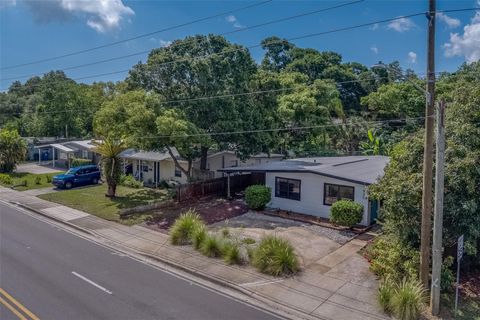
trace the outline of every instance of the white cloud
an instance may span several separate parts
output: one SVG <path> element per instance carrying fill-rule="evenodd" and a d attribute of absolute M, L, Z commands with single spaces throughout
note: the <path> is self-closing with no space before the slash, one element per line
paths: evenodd
<path fill-rule="evenodd" d="M 0 0 L 0 9 L 11 6 L 15 6 L 16 4 L 16 0 Z"/>
<path fill-rule="evenodd" d="M 75 0 L 61 0 L 61 5 L 66 11 L 84 13 L 88 16 L 87 25 L 99 32 L 104 32 L 120 28 L 120 22 L 127 16 L 134 15 L 134 11 L 129 7 L 123 4 L 122 0 L 85 0 L 81 1 Z"/>
<path fill-rule="evenodd" d="M 388 29 L 392 29 L 398 32 L 404 32 L 409 30 L 413 28 L 415 25 L 411 19 L 402 17 L 403 18 L 399 18 L 390 22 L 387 27 Z"/>
<path fill-rule="evenodd" d="M 411 51 L 408 54 L 408 59 L 409 63 L 416 63 L 417 58 L 417 54 L 415 52 Z"/>
<path fill-rule="evenodd" d="M 172 41 L 169 41 L 160 39 L 159 41 L 160 43 L 160 47 L 169 47 L 172 43 Z"/>
<path fill-rule="evenodd" d="M 54 21 L 69 21 L 76 17 L 82 18 L 86 18 L 86 24 L 98 32 L 102 33 L 120 28 L 120 23 L 125 19 L 135 14 L 131 8 L 123 4 L 122 0 L 51 0 L 45 1 L 27 0 L 23 0 L 32 13 L 35 22 L 40 23 L 48 23 Z"/>
<path fill-rule="evenodd" d="M 455 28 L 459 27 L 461 23 L 459 19 L 450 17 L 447 15 L 441 12 L 440 12 L 436 14 L 436 17 L 441 21 L 445 23 L 450 28 Z"/>
<path fill-rule="evenodd" d="M 450 41 L 444 45 L 445 52 L 445 56 L 449 57 L 458 56 L 464 56 L 467 62 L 471 63 L 480 60 L 480 11 L 477 11 L 472 19 L 470 24 L 465 25 L 463 29 L 463 34 L 455 33 L 450 33 Z M 478 2 L 480 6 L 480 0 Z"/>
<path fill-rule="evenodd" d="M 230 15 L 226 17 L 226 21 L 233 25 L 236 28 L 244 28 L 244 26 L 243 25 L 239 23 L 238 19 L 233 15 Z"/>
<path fill-rule="evenodd" d="M 377 23 L 373 24 L 371 27 L 370 25 L 370 30 L 374 31 L 378 29 L 379 28 L 379 24 Z"/>
<path fill-rule="evenodd" d="M 372 45 L 370 49 L 374 54 L 378 54 L 379 51 L 377 46 L 376 45 Z"/>

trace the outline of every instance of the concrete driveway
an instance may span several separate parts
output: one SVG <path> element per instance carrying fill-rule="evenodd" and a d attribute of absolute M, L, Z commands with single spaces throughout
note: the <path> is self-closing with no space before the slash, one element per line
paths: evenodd
<path fill-rule="evenodd" d="M 43 174 L 53 173 L 61 171 L 65 171 L 68 169 L 62 168 L 54 168 L 50 166 L 40 165 L 37 163 L 25 163 L 17 166 L 16 172 L 22 173 Z"/>

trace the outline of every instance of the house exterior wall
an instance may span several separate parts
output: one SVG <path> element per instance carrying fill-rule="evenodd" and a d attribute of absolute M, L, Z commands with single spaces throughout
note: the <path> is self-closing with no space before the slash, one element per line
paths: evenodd
<path fill-rule="evenodd" d="M 324 205 L 324 184 L 327 183 L 354 187 L 354 201 L 364 205 L 364 212 L 362 220 L 360 224 L 365 225 L 369 225 L 370 221 L 369 204 L 366 195 L 366 189 L 365 185 L 359 184 L 337 179 L 309 173 L 270 172 L 266 172 L 266 185 L 271 188 L 272 194 L 272 199 L 268 206 L 272 208 L 284 210 L 306 214 L 325 218 L 329 218 L 331 205 Z M 296 179 L 301 181 L 300 192 L 300 201 L 275 197 L 275 178 L 277 177 Z"/>
<path fill-rule="evenodd" d="M 177 181 L 181 183 L 186 183 L 187 179 L 186 175 L 182 172 L 181 173 L 181 177 L 176 177 L 175 174 L 175 163 L 171 160 L 163 160 L 161 161 L 160 162 L 160 179 L 163 180 L 173 180 Z M 180 163 L 184 169 L 187 169 L 187 164 L 185 163 L 180 162 Z"/>
<path fill-rule="evenodd" d="M 150 184 L 151 185 L 155 184 L 155 161 L 139 160 L 133 160 L 133 164 L 132 168 L 134 177 L 142 181 L 146 184 Z M 163 180 L 174 180 L 183 183 L 187 183 L 187 178 L 183 172 L 181 173 L 181 177 L 175 177 L 175 165 L 173 161 L 165 160 L 161 160 L 159 168 L 159 179 L 158 183 Z M 148 171 L 142 171 L 142 167 L 148 167 Z M 181 163 L 186 170 L 187 164 Z"/>

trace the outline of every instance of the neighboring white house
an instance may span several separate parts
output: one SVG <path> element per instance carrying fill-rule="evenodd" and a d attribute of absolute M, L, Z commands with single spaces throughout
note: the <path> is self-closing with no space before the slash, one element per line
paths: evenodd
<path fill-rule="evenodd" d="M 218 152 L 212 153 L 207 156 L 206 170 L 213 172 L 212 177 L 217 178 L 225 176 L 225 173 L 217 171 L 224 168 L 233 167 L 238 167 L 251 166 L 255 165 L 268 163 L 282 160 L 284 156 L 281 154 L 270 154 L 262 153 L 255 155 L 253 155 L 249 158 L 243 161 L 232 151 L 222 151 Z M 198 160 L 193 163 L 194 168 L 199 169 L 200 167 L 200 160 Z"/>
<path fill-rule="evenodd" d="M 138 180 L 142 181 L 149 186 L 157 186 L 163 181 L 176 181 L 180 183 L 187 183 L 187 178 L 185 175 L 180 169 L 176 167 L 175 163 L 168 152 L 166 150 L 162 152 L 158 151 L 136 151 L 132 149 L 123 151 L 120 157 L 123 159 L 123 169 L 125 174 L 131 174 Z M 172 147 L 172 151 L 177 158 L 177 160 L 182 167 L 186 169 L 188 165 L 187 161 L 181 159 L 176 149 Z"/>
<path fill-rule="evenodd" d="M 265 173 L 265 184 L 272 189 L 272 199 L 268 207 L 326 218 L 329 218 L 331 205 L 339 199 L 349 199 L 364 205 L 364 212 L 361 224 L 366 225 L 374 223 L 378 213 L 378 203 L 369 199 L 367 191 L 367 187 L 383 175 L 384 169 L 390 158 L 383 156 L 346 156 L 339 157 L 300 158 L 278 162 L 273 162 L 255 166 L 228 168 L 220 169 L 220 171 L 229 174 L 241 172 Z"/>

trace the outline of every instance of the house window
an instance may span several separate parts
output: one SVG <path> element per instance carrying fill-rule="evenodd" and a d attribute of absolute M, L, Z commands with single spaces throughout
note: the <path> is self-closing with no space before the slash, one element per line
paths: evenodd
<path fill-rule="evenodd" d="M 237 167 L 238 165 L 238 160 L 231 160 L 230 163 L 230 167 Z"/>
<path fill-rule="evenodd" d="M 88 151 L 84 150 L 82 150 L 82 158 L 84 159 L 88 159 L 89 158 L 88 153 Z"/>
<path fill-rule="evenodd" d="M 142 171 L 144 172 L 148 172 L 149 170 L 149 166 L 147 165 L 142 165 Z"/>
<path fill-rule="evenodd" d="M 175 177 L 181 177 L 182 175 L 182 174 L 181 170 L 177 167 L 175 167 L 175 171 L 174 173 Z"/>
<path fill-rule="evenodd" d="M 354 187 L 333 184 L 329 184 L 325 183 L 324 188 L 324 205 L 331 205 L 335 202 L 342 199 L 352 200 L 353 202 L 354 198 Z"/>
<path fill-rule="evenodd" d="M 295 200 L 300 200 L 301 182 L 300 180 L 295 179 L 291 179 L 276 177 L 275 184 L 275 196 L 277 197 Z"/>

